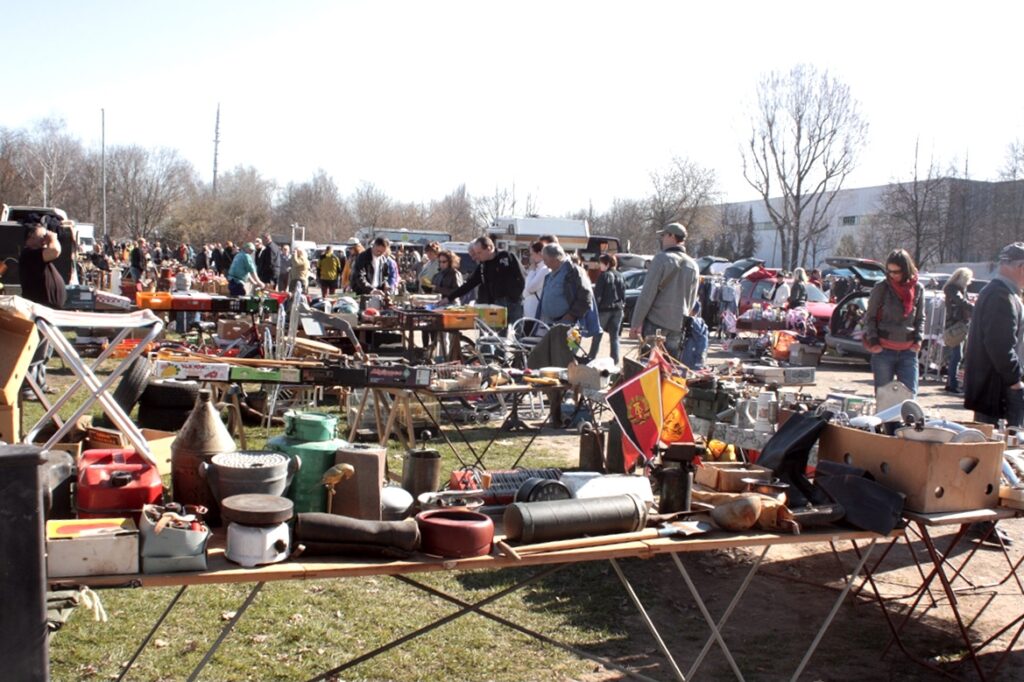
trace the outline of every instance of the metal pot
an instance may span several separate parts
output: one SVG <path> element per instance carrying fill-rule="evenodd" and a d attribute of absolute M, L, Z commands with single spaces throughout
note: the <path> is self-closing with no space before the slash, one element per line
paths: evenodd
<path fill-rule="evenodd" d="M 277 453 L 262 452 L 240 452 L 215 455 L 209 463 L 204 462 L 199 465 L 199 474 L 206 479 L 218 503 L 225 498 L 242 494 L 260 494 L 283 496 L 294 476 L 301 466 L 301 461 L 298 457 L 290 458 Z"/>

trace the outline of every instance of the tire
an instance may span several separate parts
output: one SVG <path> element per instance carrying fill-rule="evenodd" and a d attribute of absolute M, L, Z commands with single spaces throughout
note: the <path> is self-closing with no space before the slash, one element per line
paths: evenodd
<path fill-rule="evenodd" d="M 138 421 L 140 427 L 168 431 L 176 431 L 180 430 L 191 413 L 191 408 L 169 407 L 155 406 L 151 404 L 141 404 L 139 408 Z"/>
<path fill-rule="evenodd" d="M 154 407 L 186 409 L 190 410 L 194 407 L 198 394 L 200 386 L 198 382 L 190 381 L 154 380 L 149 383 L 139 400 L 139 404 Z"/>
<path fill-rule="evenodd" d="M 149 383 L 152 370 L 152 365 L 146 357 L 140 356 L 129 366 L 112 395 L 113 400 L 123 409 L 126 414 L 130 414 L 140 399 Z"/>

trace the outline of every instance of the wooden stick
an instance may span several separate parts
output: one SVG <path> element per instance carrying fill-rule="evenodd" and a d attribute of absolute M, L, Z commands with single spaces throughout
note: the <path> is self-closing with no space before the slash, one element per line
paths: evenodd
<path fill-rule="evenodd" d="M 505 555 L 508 556 L 517 561 L 521 561 L 523 557 L 504 540 L 497 540 L 494 545 Z"/>
<path fill-rule="evenodd" d="M 529 555 L 546 552 L 559 551 L 631 542 L 655 539 L 659 537 L 659 528 L 651 528 L 639 531 L 562 540 L 520 546 L 515 549 L 521 555 Z"/>

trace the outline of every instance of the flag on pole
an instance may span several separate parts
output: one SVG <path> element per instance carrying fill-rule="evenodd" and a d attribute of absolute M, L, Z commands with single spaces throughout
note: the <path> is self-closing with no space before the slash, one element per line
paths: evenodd
<path fill-rule="evenodd" d="M 627 470 L 631 468 L 640 457 L 651 458 L 663 426 L 661 376 L 660 368 L 655 365 L 649 367 L 610 393 L 607 397 L 608 404 L 623 433 L 623 451 Z"/>
<path fill-rule="evenodd" d="M 662 376 L 662 402 L 664 417 L 660 440 L 667 444 L 683 442 L 694 442 L 693 432 L 684 405 L 684 399 L 688 392 L 685 381 L 669 376 Z"/>

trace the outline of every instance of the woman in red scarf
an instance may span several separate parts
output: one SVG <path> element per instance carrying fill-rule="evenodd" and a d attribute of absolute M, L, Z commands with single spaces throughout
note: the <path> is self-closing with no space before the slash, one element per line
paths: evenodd
<path fill-rule="evenodd" d="M 886 260 L 886 279 L 875 286 L 870 295 L 865 316 L 864 344 L 872 354 L 871 363 L 876 390 L 896 379 L 903 383 L 916 395 L 918 390 L 918 355 L 923 337 L 924 317 L 924 290 L 917 277 L 918 272 L 909 253 L 903 249 L 891 251 Z"/>

